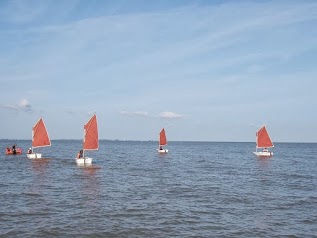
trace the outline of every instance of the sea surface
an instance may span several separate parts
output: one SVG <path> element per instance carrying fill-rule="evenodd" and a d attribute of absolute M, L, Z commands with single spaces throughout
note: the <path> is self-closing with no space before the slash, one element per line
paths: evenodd
<path fill-rule="evenodd" d="M 274 156 L 268 159 L 258 159 L 252 153 L 255 149 L 255 143 L 189 142 L 170 142 L 167 148 L 170 153 L 163 155 L 157 153 L 157 142 L 108 141 L 102 140 L 98 151 L 88 151 L 86 155 L 94 158 L 92 167 L 78 167 L 74 159 L 82 144 L 81 140 L 52 140 L 52 146 L 34 150 L 42 153 L 45 158 L 40 160 L 28 160 L 25 153 L 32 142 L 27 140 L 0 140 L 0 233 L 0 237 L 162 237 L 317 237 L 317 144 L 275 143 Z M 15 143 L 24 150 L 23 155 L 13 156 L 5 156 L 5 148 Z"/>

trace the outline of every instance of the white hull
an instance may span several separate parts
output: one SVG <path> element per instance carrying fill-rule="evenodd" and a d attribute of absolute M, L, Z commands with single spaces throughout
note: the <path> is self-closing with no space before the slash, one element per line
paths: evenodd
<path fill-rule="evenodd" d="M 92 158 L 88 157 L 84 157 L 86 158 L 79 158 L 81 159 L 75 158 L 77 164 L 79 165 L 92 164 Z"/>
<path fill-rule="evenodd" d="M 156 150 L 160 153 L 168 153 L 168 150 L 166 149 L 161 149 L 163 150 L 158 149 Z"/>
<path fill-rule="evenodd" d="M 27 158 L 32 159 L 38 159 L 42 158 L 42 154 L 36 153 L 30 153 L 32 154 L 27 154 Z"/>
<path fill-rule="evenodd" d="M 268 152 L 270 151 L 266 152 L 261 151 L 259 152 L 253 152 L 256 156 L 261 157 L 269 157 L 273 156 L 273 152 Z"/>

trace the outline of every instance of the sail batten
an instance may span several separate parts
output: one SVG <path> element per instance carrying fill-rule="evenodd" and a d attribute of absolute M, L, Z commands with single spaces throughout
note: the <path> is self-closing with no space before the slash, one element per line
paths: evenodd
<path fill-rule="evenodd" d="M 160 133 L 159 144 L 160 146 L 164 146 L 167 145 L 167 141 L 166 136 L 165 129 L 163 128 Z"/>
<path fill-rule="evenodd" d="M 41 117 L 32 129 L 32 147 L 35 148 L 42 147 L 51 146 L 51 142 L 43 119 Z"/>
<path fill-rule="evenodd" d="M 274 146 L 270 137 L 267 131 L 265 126 L 262 127 L 262 128 L 258 130 L 256 134 L 257 142 L 256 148 L 269 148 L 274 147 Z"/>
<path fill-rule="evenodd" d="M 84 132 L 83 149 L 86 150 L 98 150 L 99 146 L 98 133 L 97 119 L 95 113 L 91 118 L 84 126 Z"/>

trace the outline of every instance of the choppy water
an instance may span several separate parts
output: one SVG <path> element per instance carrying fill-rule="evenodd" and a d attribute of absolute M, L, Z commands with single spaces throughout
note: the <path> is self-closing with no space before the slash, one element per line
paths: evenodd
<path fill-rule="evenodd" d="M 0 140 L 1 153 L 0 158 L 0 237 L 7 237 L 317 237 L 317 144 L 276 144 L 274 150 L 275 156 L 270 159 L 257 159 L 253 154 L 255 143 L 207 143 L 171 142 L 168 147 L 169 155 L 159 155 L 156 150 L 157 142 L 125 142 L 101 141 L 99 152 L 87 152 L 94 158 L 94 166 L 89 168 L 77 167 L 74 158 L 81 145 L 81 141 L 52 141 L 52 147 L 41 148 L 42 156 L 50 158 L 37 161 L 28 160 L 24 154 L 20 156 L 4 156 L 5 146 L 16 143 L 26 151 L 31 141 L 10 141 Z"/>

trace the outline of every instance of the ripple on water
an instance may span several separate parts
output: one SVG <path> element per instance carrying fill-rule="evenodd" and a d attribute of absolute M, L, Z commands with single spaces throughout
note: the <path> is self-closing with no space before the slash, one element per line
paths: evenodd
<path fill-rule="evenodd" d="M 53 141 L 51 148 L 44 148 L 48 159 L 40 161 L 30 161 L 23 156 L 11 158 L 0 156 L 2 167 L 0 175 L 0 223 L 0 237 L 225 237 L 313 237 L 317 232 L 316 204 L 317 200 L 316 190 L 317 178 L 316 174 L 317 162 L 312 155 L 317 154 L 317 144 L 304 145 L 292 144 L 277 144 L 273 151 L 276 156 L 268 160 L 259 160 L 253 156 L 254 143 L 206 143 L 202 142 L 188 143 L 171 142 L 168 147 L 170 153 L 162 156 L 156 153 L 157 144 L 153 142 L 121 142 L 101 141 L 99 151 L 89 153 L 95 159 L 92 166 L 78 167 L 73 158 L 82 144 L 80 140 Z M 19 146 L 28 148 L 31 141 L 18 141 Z M 299 147 L 302 153 L 296 154 Z M 2 148 L 5 143 L 0 141 Z"/>

